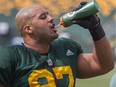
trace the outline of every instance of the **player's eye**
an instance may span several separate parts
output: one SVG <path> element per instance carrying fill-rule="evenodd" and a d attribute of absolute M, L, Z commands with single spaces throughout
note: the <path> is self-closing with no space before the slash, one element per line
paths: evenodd
<path fill-rule="evenodd" d="M 47 17 L 47 15 L 43 14 L 38 18 L 42 19 L 46 19 Z"/>
<path fill-rule="evenodd" d="M 48 14 L 48 12 L 41 14 L 39 18 L 40 19 L 46 19 Z"/>

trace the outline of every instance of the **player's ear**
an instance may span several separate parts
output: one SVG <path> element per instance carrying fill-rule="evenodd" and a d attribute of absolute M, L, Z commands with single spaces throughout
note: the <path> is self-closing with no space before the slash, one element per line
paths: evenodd
<path fill-rule="evenodd" d="M 23 28 L 24 31 L 30 34 L 33 33 L 34 30 L 33 29 L 30 25 L 25 25 Z"/>

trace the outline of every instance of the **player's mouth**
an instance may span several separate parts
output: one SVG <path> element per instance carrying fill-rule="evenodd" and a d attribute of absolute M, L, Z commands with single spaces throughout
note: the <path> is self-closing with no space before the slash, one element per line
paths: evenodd
<path fill-rule="evenodd" d="M 50 24 L 50 29 L 51 33 L 57 33 L 57 30 L 55 28 L 55 24 L 53 23 Z"/>

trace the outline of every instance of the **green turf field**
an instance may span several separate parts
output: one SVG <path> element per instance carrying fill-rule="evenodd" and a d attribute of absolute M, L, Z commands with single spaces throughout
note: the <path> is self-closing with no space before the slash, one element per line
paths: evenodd
<path fill-rule="evenodd" d="M 115 74 L 116 70 L 116 69 L 114 70 L 113 70 L 107 74 L 100 76 L 89 79 L 77 79 L 76 86 L 77 87 L 109 87 L 110 80 L 114 72 Z"/>

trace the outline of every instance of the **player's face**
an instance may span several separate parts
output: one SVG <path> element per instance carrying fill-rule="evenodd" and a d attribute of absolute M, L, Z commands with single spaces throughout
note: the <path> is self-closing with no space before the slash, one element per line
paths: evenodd
<path fill-rule="evenodd" d="M 42 40 L 51 41 L 57 38 L 58 36 L 56 28 L 55 30 L 55 25 L 53 21 L 53 19 L 45 9 L 41 7 L 35 6 L 34 9 L 33 13 L 34 15 L 31 21 L 31 25 L 34 30 L 34 34 L 36 39 Z"/>

